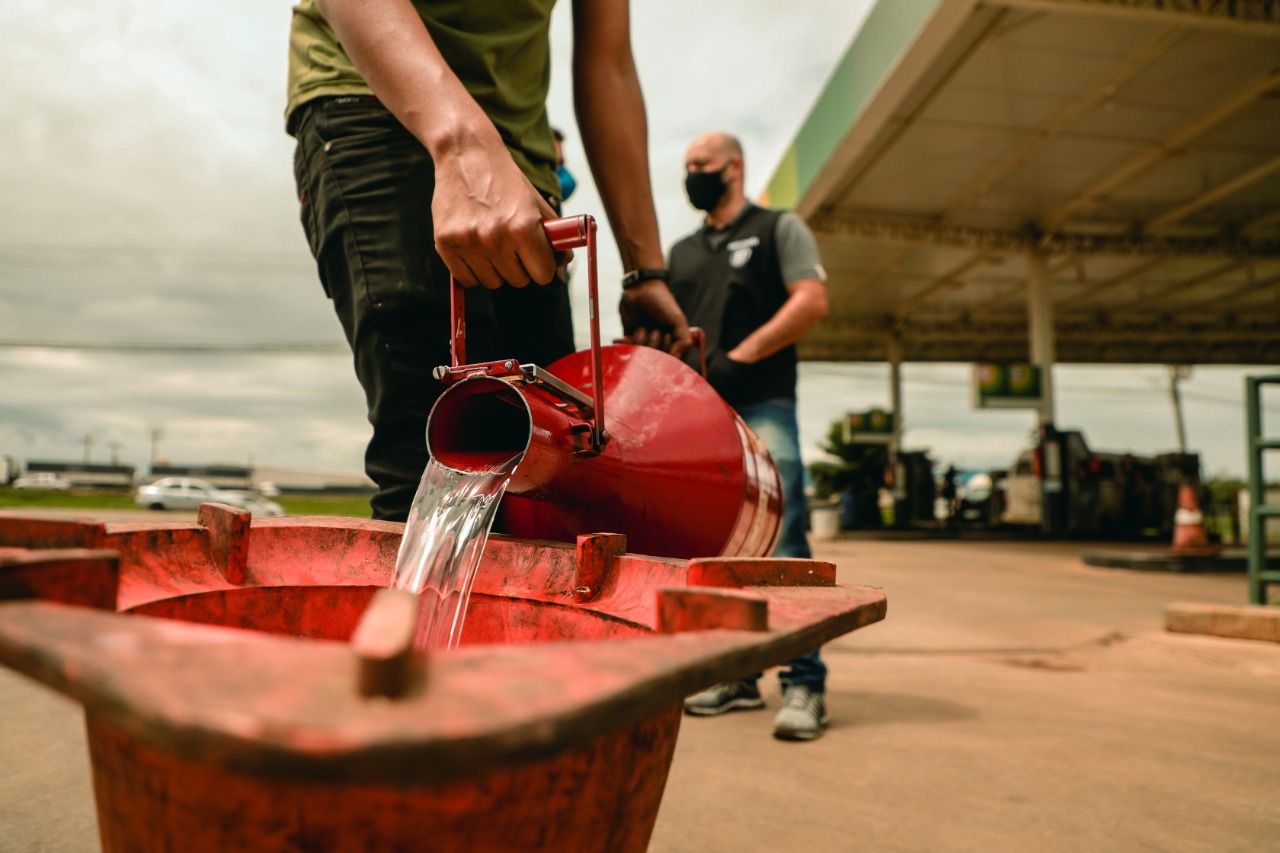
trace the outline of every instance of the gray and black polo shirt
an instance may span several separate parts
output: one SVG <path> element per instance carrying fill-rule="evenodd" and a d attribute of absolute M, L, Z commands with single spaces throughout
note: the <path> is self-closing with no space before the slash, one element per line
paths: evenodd
<path fill-rule="evenodd" d="M 670 288 L 691 324 L 705 329 L 709 360 L 716 353 L 727 353 L 774 315 L 789 298 L 788 284 L 807 278 L 826 279 L 812 233 L 796 213 L 758 207 L 748 202 L 731 223 L 720 230 L 708 225 L 679 241 L 671 250 L 668 262 Z M 795 398 L 798 359 L 792 345 L 755 364 L 743 367 L 748 377 L 731 389 L 717 388 L 731 405 L 743 405 L 773 398 Z M 696 368 L 698 352 L 693 351 L 686 360 Z"/>

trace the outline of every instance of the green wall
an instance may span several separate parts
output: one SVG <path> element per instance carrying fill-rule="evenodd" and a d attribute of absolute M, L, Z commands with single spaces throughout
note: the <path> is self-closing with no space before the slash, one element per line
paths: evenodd
<path fill-rule="evenodd" d="M 774 207 L 792 208 L 797 205 L 820 171 L 835 153 L 873 96 L 932 14 L 946 0 L 880 0 L 870 13 L 851 45 L 839 62 L 767 185 L 762 201 Z"/>

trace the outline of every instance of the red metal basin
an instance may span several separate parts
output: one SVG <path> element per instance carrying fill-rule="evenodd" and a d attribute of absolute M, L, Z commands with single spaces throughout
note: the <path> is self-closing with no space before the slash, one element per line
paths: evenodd
<path fill-rule="evenodd" d="M 412 675 L 399 699 L 367 698 L 356 687 L 369 663 L 349 641 L 376 591 L 388 586 L 402 529 L 400 524 L 329 518 L 264 519 L 206 504 L 196 524 L 103 524 L 0 515 L 0 661 L 79 701 L 85 706 L 102 844 L 107 851 L 480 850 L 643 851 L 652 831 L 676 740 L 682 697 L 708 685 L 790 660 L 841 634 L 884 618 L 885 598 L 869 588 L 834 584 L 834 565 L 817 561 L 756 559 L 672 560 L 626 554 L 622 536 L 584 536 L 574 545 L 492 537 L 475 582 L 461 649 L 436 654 Z"/>

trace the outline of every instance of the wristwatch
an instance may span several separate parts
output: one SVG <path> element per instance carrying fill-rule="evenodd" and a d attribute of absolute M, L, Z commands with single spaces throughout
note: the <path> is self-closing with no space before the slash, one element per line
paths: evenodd
<path fill-rule="evenodd" d="M 665 268 L 642 268 L 629 271 L 622 276 L 622 289 L 625 290 L 633 288 L 645 282 L 657 279 L 666 280 L 668 276 L 668 270 Z"/>

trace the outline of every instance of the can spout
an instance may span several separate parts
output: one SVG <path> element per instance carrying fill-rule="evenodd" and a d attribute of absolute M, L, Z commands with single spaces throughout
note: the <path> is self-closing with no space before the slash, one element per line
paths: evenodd
<path fill-rule="evenodd" d="M 523 396 L 511 383 L 499 379 L 479 378 L 458 383 L 439 398 L 428 419 L 426 441 L 431 455 L 441 464 L 453 469 L 468 472 L 477 472 L 493 470 L 516 457 L 523 457 L 528 450 L 533 432 L 531 415 Z"/>
<path fill-rule="evenodd" d="M 506 489 L 509 494 L 532 494 L 542 498 L 557 490 L 579 498 L 587 496 L 593 486 L 600 487 L 593 477 L 568 476 L 576 461 L 593 454 L 590 425 L 522 382 L 477 375 L 453 384 L 439 397 L 428 418 L 426 437 L 428 451 L 440 465 L 470 474 L 514 469 Z"/>

